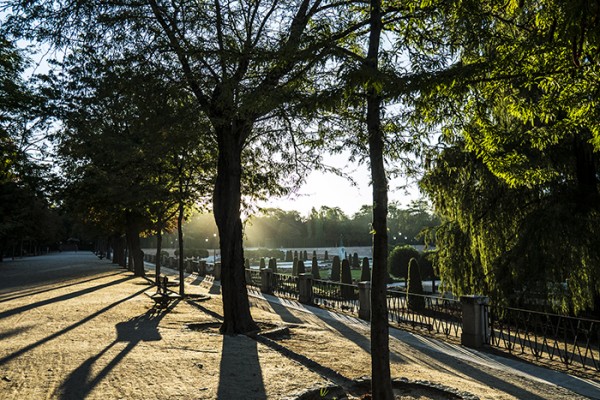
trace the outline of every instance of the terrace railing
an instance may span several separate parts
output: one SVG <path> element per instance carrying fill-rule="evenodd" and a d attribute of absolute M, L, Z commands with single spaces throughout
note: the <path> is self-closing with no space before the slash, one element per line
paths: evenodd
<path fill-rule="evenodd" d="M 271 288 L 274 295 L 282 297 L 290 298 L 298 300 L 300 295 L 299 288 L 299 278 L 295 276 L 274 273 L 272 276 L 272 281 Z"/>
<path fill-rule="evenodd" d="M 428 295 L 407 294 L 406 292 L 395 290 L 387 290 L 388 318 L 391 322 L 400 325 L 409 325 L 413 328 L 419 328 L 423 329 L 450 337 L 460 338 L 462 333 L 462 321 L 463 319 L 461 302 L 457 300 Z"/>
<path fill-rule="evenodd" d="M 545 359 L 559 361 L 568 368 L 576 367 L 600 371 L 600 356 L 599 352 L 600 340 L 600 321 L 581 318 L 577 318 L 513 308 L 497 306 L 487 306 L 488 310 L 490 331 L 489 332 L 488 344 L 492 346 L 507 350 L 514 355 L 529 355 L 538 359 Z"/>
<path fill-rule="evenodd" d="M 359 301 L 359 289 L 357 285 L 348 284 L 330 281 L 312 279 L 312 299 L 315 304 L 323 307 L 337 310 L 354 315 L 358 315 L 360 306 Z"/>
<path fill-rule="evenodd" d="M 246 280 L 247 285 L 260 289 L 262 280 L 261 278 L 261 274 L 260 270 L 256 269 L 247 269 L 249 268 L 245 269 L 246 273 Z"/>

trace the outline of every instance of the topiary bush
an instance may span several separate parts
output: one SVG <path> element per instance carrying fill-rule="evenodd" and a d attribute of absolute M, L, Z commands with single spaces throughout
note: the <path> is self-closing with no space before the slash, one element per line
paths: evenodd
<path fill-rule="evenodd" d="M 409 274 L 407 286 L 407 303 L 408 309 L 417 312 L 422 312 L 425 308 L 425 299 L 422 295 L 424 294 L 420 272 L 420 268 L 418 262 L 416 258 L 411 258 L 409 262 Z"/>
<path fill-rule="evenodd" d="M 364 257 L 362 263 L 361 277 L 361 281 L 370 281 L 371 279 L 371 275 L 369 263 L 369 259 L 366 257 Z"/>
<path fill-rule="evenodd" d="M 357 252 L 353 253 L 352 262 L 352 268 L 354 269 L 358 269 L 361 267 L 359 257 Z"/>
<path fill-rule="evenodd" d="M 339 256 L 334 256 L 333 259 L 332 266 L 331 275 L 330 279 L 333 281 L 338 282 L 340 281 L 340 268 L 341 268 Z"/>
<path fill-rule="evenodd" d="M 285 257 L 285 253 L 283 251 L 275 249 L 270 249 L 262 248 L 260 249 L 248 250 L 244 250 L 244 255 L 251 259 L 257 259 L 265 257 L 268 258 L 275 258 L 282 259 Z"/>
<path fill-rule="evenodd" d="M 259 268 L 261 269 L 265 269 L 266 267 L 265 258 L 262 258 L 261 256 L 259 263 Z"/>
<path fill-rule="evenodd" d="M 398 278 L 408 278 L 408 265 L 411 258 L 419 259 L 420 253 L 413 247 L 409 245 L 401 245 L 403 246 L 398 246 L 393 249 L 388 258 L 388 272 L 392 275 Z"/>
<path fill-rule="evenodd" d="M 350 266 L 350 262 L 346 259 L 342 261 L 341 268 L 341 282 L 348 285 L 352 284 L 352 278 Z M 351 299 L 354 291 L 351 286 L 344 285 L 342 288 L 342 297 L 345 299 Z"/>
<path fill-rule="evenodd" d="M 328 253 L 328 252 L 326 249 L 324 255 L 324 260 L 327 260 L 325 261 L 329 260 Z"/>
<path fill-rule="evenodd" d="M 275 258 L 270 258 L 269 261 L 269 265 L 268 263 L 269 268 L 273 273 L 277 273 L 277 259 Z"/>
<path fill-rule="evenodd" d="M 306 271 L 304 261 L 300 260 L 298 260 L 297 265 L 297 275 L 306 273 Z"/>
<path fill-rule="evenodd" d="M 320 271 L 318 265 L 317 257 L 315 256 L 314 255 L 312 259 L 312 263 L 311 270 L 313 279 L 321 279 L 320 275 Z"/>

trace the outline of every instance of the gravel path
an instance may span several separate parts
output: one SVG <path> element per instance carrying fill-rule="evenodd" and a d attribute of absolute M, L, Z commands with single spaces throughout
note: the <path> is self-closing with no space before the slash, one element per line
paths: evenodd
<path fill-rule="evenodd" d="M 152 292 L 146 279 L 133 277 L 131 273 L 86 252 L 57 254 L 0 263 L 0 399 L 292 399 L 307 388 L 326 385 L 337 379 L 352 379 L 369 374 L 370 362 L 368 325 L 362 321 L 258 294 L 252 296 L 254 318 L 266 327 L 285 327 L 287 333 L 264 342 L 241 335 L 224 337 L 218 334 L 221 305 L 218 286 L 193 276 L 186 278 L 188 293 L 208 295 L 207 301 L 175 301 L 168 310 L 157 310 L 145 292 Z M 471 393 L 482 399 L 569 399 L 600 398 L 600 384 L 474 351 L 450 344 L 392 329 L 390 342 L 393 376 L 416 380 L 426 380 Z"/>

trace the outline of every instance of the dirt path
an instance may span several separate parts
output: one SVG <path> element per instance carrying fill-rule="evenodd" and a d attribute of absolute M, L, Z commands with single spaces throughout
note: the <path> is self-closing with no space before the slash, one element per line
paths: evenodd
<path fill-rule="evenodd" d="M 252 311 L 255 319 L 265 325 L 288 326 L 289 334 L 274 339 L 280 347 L 264 344 L 245 336 L 222 336 L 217 333 L 221 304 L 216 288 L 205 284 L 188 285 L 189 292 L 211 294 L 207 301 L 177 302 L 167 310 L 156 310 L 145 292 L 149 289 L 148 282 L 88 253 L 43 256 L 0 264 L 0 399 L 287 399 L 307 388 L 327 384 L 318 367 L 338 372 L 342 377 L 353 378 L 369 374 L 368 326 L 323 317 L 254 298 Z M 393 372 L 395 376 L 434 381 L 472 393 L 483 399 L 572 399 L 583 398 L 565 389 L 523 376 L 517 376 L 455 358 L 448 358 L 406 342 L 401 336 L 391 339 Z M 281 346 L 290 353 L 282 354 Z"/>

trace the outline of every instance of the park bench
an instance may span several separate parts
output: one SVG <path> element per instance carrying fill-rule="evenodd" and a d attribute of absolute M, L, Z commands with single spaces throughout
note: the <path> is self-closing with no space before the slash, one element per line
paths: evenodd
<path fill-rule="evenodd" d="M 181 296 L 173 292 L 168 289 L 168 276 L 163 276 L 159 278 L 159 284 L 157 288 L 157 293 L 150 295 L 153 301 L 158 305 L 163 308 L 167 307 L 170 301 L 181 298 Z"/>

